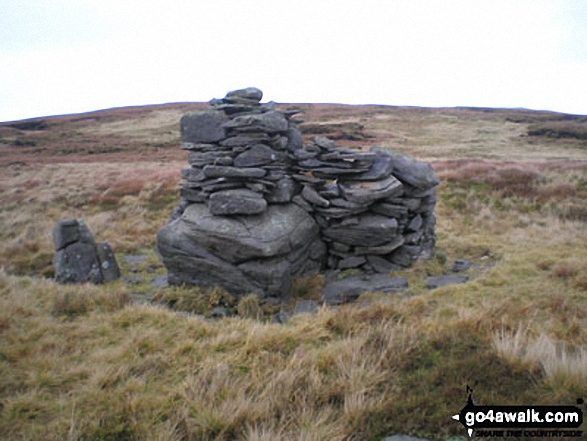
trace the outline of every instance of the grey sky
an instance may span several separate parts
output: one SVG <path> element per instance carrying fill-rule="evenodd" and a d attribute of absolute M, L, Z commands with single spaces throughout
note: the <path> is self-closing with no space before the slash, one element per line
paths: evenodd
<path fill-rule="evenodd" d="M 284 2 L 273 0 L 155 0 L 3 0 L 0 4 L 0 121 L 47 115 L 79 112 L 111 107 L 181 101 L 206 101 L 231 89 L 255 85 L 264 91 L 266 99 L 281 102 L 330 102 L 428 106 L 521 107 L 587 114 L 587 0 L 366 0 L 362 1 L 298 0 Z"/>

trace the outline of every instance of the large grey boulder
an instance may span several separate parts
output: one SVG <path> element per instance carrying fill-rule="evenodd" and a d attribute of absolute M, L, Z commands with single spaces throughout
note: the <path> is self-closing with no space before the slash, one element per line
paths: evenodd
<path fill-rule="evenodd" d="M 318 268 L 318 264 L 307 264 L 311 261 L 318 262 L 323 259 L 325 247 L 317 247 L 319 227 L 306 212 L 294 204 L 270 205 L 263 214 L 243 216 L 215 216 L 205 204 L 193 204 L 187 207 L 180 218 L 164 226 L 157 234 L 157 247 L 169 274 L 169 283 L 173 285 L 184 284 L 208 287 L 219 285 L 236 295 L 255 293 L 261 296 L 287 296 L 292 278 L 310 268 Z"/>

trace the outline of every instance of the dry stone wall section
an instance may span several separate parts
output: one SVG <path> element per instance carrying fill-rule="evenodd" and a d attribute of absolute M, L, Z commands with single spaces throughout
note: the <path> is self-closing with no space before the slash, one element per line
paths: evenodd
<path fill-rule="evenodd" d="M 182 171 L 180 201 L 167 224 L 158 232 L 158 250 L 168 270 L 169 284 L 220 285 L 236 295 L 251 293 L 282 298 L 288 294 L 292 278 L 321 270 L 339 270 L 357 268 L 369 273 L 385 273 L 410 266 L 417 258 L 430 256 L 435 246 L 434 211 L 438 181 L 430 166 L 393 151 L 373 148 L 369 151 L 340 149 L 329 138 L 317 137 L 305 144 L 292 117 L 298 112 L 277 110 L 273 104 L 260 104 L 262 92 L 254 87 L 227 93 L 225 98 L 211 101 L 209 109 L 184 115 L 180 122 L 182 148 L 188 150 L 188 167 Z"/>

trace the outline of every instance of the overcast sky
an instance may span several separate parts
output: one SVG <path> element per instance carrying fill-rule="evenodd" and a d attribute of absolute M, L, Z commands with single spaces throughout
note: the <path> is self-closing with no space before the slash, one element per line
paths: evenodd
<path fill-rule="evenodd" d="M 421 106 L 523 107 L 587 115 L 587 0 L 286 0 L 0 0 L 0 121 L 80 112 L 113 107 L 183 101 L 207 101 L 230 90 L 254 85 L 264 91 L 264 101 L 363 103 Z"/>

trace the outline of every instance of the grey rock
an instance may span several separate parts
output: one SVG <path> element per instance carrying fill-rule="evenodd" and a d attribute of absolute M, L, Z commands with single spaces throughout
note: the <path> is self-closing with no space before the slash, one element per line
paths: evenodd
<path fill-rule="evenodd" d="M 302 300 L 297 302 L 295 306 L 293 311 L 293 315 L 304 314 L 304 313 L 311 314 L 315 314 L 319 311 L 319 306 L 317 302 L 312 300 Z"/>
<path fill-rule="evenodd" d="M 381 202 L 389 203 L 393 205 L 400 205 L 404 207 L 411 212 L 415 212 L 420 207 L 422 199 L 418 198 L 409 198 L 393 197 L 391 198 L 386 198 Z"/>
<path fill-rule="evenodd" d="M 220 285 L 236 296 L 255 293 L 261 296 L 286 296 L 291 278 L 304 269 L 303 264 L 314 251 L 311 245 L 318 240 L 318 226 L 308 214 L 294 204 L 272 205 L 262 214 L 250 216 L 214 216 L 204 204 L 191 204 L 185 211 L 181 218 L 163 227 L 157 234 L 157 248 L 168 271 L 170 285 L 188 284 L 206 287 Z"/>
<path fill-rule="evenodd" d="M 303 189 L 301 194 L 304 199 L 310 203 L 317 206 L 322 207 L 329 207 L 330 203 L 327 199 L 323 198 L 313 187 L 306 185 Z"/>
<path fill-rule="evenodd" d="M 301 162 L 302 161 L 310 160 L 311 159 L 315 159 L 317 155 L 317 152 L 308 151 L 300 148 L 300 149 L 293 151 L 292 155 L 292 159 L 295 159 Z M 300 166 L 298 161 L 298 166 Z"/>
<path fill-rule="evenodd" d="M 262 195 L 247 189 L 237 189 L 235 190 L 230 190 L 218 191 L 211 194 L 209 201 L 210 212 L 214 215 L 220 216 L 233 215 L 250 215 L 263 213 L 267 208 L 267 203 Z"/>
<path fill-rule="evenodd" d="M 450 271 L 454 272 L 458 272 L 467 271 L 471 266 L 471 261 L 467 259 L 456 259 L 450 269 Z"/>
<path fill-rule="evenodd" d="M 328 228 L 323 231 L 323 235 L 339 242 L 354 246 L 364 246 L 371 247 L 383 245 L 396 235 L 398 225 L 396 220 L 377 215 L 369 214 L 359 215 L 359 222 L 355 225 L 334 225 Z"/>
<path fill-rule="evenodd" d="M 331 200 L 331 206 L 327 208 L 315 207 L 315 211 L 320 214 L 324 217 L 328 219 L 344 219 L 350 216 L 356 215 L 362 213 L 366 211 L 366 209 L 363 205 L 359 204 L 354 208 L 349 208 L 337 207 L 332 204 L 333 200 Z"/>
<path fill-rule="evenodd" d="M 182 199 L 188 202 L 193 203 L 202 203 L 207 201 L 209 194 L 203 192 L 199 189 L 188 188 L 182 187 L 180 190 L 180 195 Z"/>
<path fill-rule="evenodd" d="M 94 238 L 87 226 L 82 220 L 75 219 L 61 220 L 52 232 L 53 243 L 56 251 L 60 250 L 76 242 L 88 243 L 94 245 Z"/>
<path fill-rule="evenodd" d="M 362 203 L 372 203 L 379 199 L 385 198 L 401 192 L 402 185 L 397 179 L 390 175 L 388 178 L 377 181 L 350 181 L 340 182 L 339 186 L 345 198 L 351 202 Z"/>
<path fill-rule="evenodd" d="M 219 160 L 225 157 L 226 153 L 223 151 L 212 151 L 208 152 L 190 152 L 188 155 L 188 163 L 193 166 L 200 167 L 211 164 L 215 164 Z"/>
<path fill-rule="evenodd" d="M 293 197 L 299 190 L 299 185 L 292 178 L 288 177 L 283 178 L 278 180 L 275 186 L 265 197 L 268 203 L 275 203 L 280 204 L 292 202 L 291 201 Z"/>
<path fill-rule="evenodd" d="M 349 179 L 367 181 L 384 179 L 390 176 L 393 170 L 393 159 L 386 155 L 377 155 L 369 170 L 351 177 L 346 178 Z"/>
<path fill-rule="evenodd" d="M 401 181 L 423 190 L 425 190 L 437 186 L 440 182 L 434 173 L 432 167 L 428 164 L 421 162 L 415 160 L 398 152 L 392 151 L 386 151 L 385 153 L 391 156 L 393 161 L 393 175 Z"/>
<path fill-rule="evenodd" d="M 288 121 L 281 112 L 275 111 L 269 111 L 262 114 L 249 114 L 235 117 L 235 118 L 223 124 L 223 128 L 228 129 L 233 129 L 244 132 L 255 131 L 259 131 L 271 134 L 276 133 L 287 133 L 289 126 Z"/>
<path fill-rule="evenodd" d="M 406 231 L 411 232 L 415 232 L 420 230 L 422 226 L 423 222 L 422 216 L 418 215 L 411 220 L 406 229 Z"/>
<path fill-rule="evenodd" d="M 337 184 L 328 184 L 323 188 L 319 190 L 319 194 L 323 197 L 328 198 L 338 198 L 340 195 L 340 190 Z"/>
<path fill-rule="evenodd" d="M 148 256 L 145 254 L 141 254 L 137 255 L 125 255 L 122 260 L 126 263 L 131 264 L 135 264 L 144 263 L 147 259 Z"/>
<path fill-rule="evenodd" d="M 393 252 L 390 257 L 390 261 L 395 264 L 399 265 L 403 267 L 408 267 L 419 258 L 422 251 L 421 247 L 417 246 L 407 245 L 403 245 Z"/>
<path fill-rule="evenodd" d="M 187 168 L 182 170 L 181 173 L 181 178 L 188 181 L 193 182 L 199 182 L 205 180 L 206 178 L 201 168 L 193 167 L 189 167 Z"/>
<path fill-rule="evenodd" d="M 134 285 L 143 283 L 145 280 L 145 278 L 141 276 L 134 276 L 132 277 L 127 277 L 123 279 L 124 283 Z"/>
<path fill-rule="evenodd" d="M 104 242 L 97 244 L 96 249 L 99 264 L 103 279 L 104 282 L 109 282 L 118 279 L 120 276 L 120 270 L 113 252 L 109 244 Z"/>
<path fill-rule="evenodd" d="M 88 282 L 97 284 L 103 282 L 103 276 L 100 267 L 100 265 L 94 244 L 81 242 L 76 242 L 58 250 L 53 260 L 55 272 L 55 280 L 59 283 L 65 284 L 74 283 L 84 283 Z"/>
<path fill-rule="evenodd" d="M 268 134 L 262 133 L 256 134 L 240 134 L 236 136 L 230 137 L 219 142 L 221 146 L 230 148 L 247 146 L 257 144 L 264 142 L 268 142 L 270 138 Z"/>
<path fill-rule="evenodd" d="M 228 309 L 220 306 L 221 307 L 217 307 L 213 308 L 210 314 L 212 318 L 218 318 L 216 319 L 228 317 L 229 313 Z"/>
<path fill-rule="evenodd" d="M 233 158 L 229 156 L 224 156 L 215 160 L 214 164 L 220 166 L 231 166 L 233 163 Z"/>
<path fill-rule="evenodd" d="M 260 102 L 263 96 L 263 92 L 259 89 L 254 87 L 249 87 L 247 88 L 241 89 L 228 92 L 225 97 L 226 100 L 239 99 L 244 99 L 256 102 Z"/>
<path fill-rule="evenodd" d="M 222 112 L 210 110 L 200 112 L 188 113 L 181 118 L 180 122 L 181 140 L 185 142 L 198 143 L 208 143 L 217 142 L 225 138 L 226 134 L 223 124 L 229 121 L 228 117 Z"/>
<path fill-rule="evenodd" d="M 295 180 L 304 183 L 308 183 L 314 185 L 322 185 L 326 183 L 325 179 L 317 178 L 312 176 L 301 174 L 293 174 L 292 177 Z"/>
<path fill-rule="evenodd" d="M 367 255 L 367 261 L 374 271 L 378 273 L 387 274 L 392 271 L 396 271 L 402 269 L 400 266 L 396 265 L 385 259 L 379 256 L 375 255 Z"/>
<path fill-rule="evenodd" d="M 183 235 L 189 236 L 190 240 L 210 251 L 218 253 L 219 257 L 229 262 L 240 263 L 254 259 L 262 259 L 289 254 L 294 250 L 302 247 L 315 240 L 318 234 L 318 227 L 311 217 L 295 204 L 278 205 L 270 205 L 263 214 L 252 216 L 214 216 L 206 206 L 201 204 L 194 204 L 187 207 L 181 219 L 175 222 L 181 224 Z M 167 225 L 163 229 L 174 228 Z"/>
<path fill-rule="evenodd" d="M 342 260 L 338 262 L 338 269 L 343 270 L 345 269 L 356 268 L 366 263 L 366 259 L 364 257 L 360 256 L 352 256 L 354 257 L 349 257 Z"/>
<path fill-rule="evenodd" d="M 402 205 L 393 204 L 384 202 L 380 202 L 373 204 L 369 209 L 375 213 L 394 218 L 399 218 L 404 216 L 408 214 L 408 209 Z"/>
<path fill-rule="evenodd" d="M 388 242 L 384 243 L 383 245 L 371 247 L 363 247 L 357 246 L 354 251 L 356 255 L 384 255 L 388 254 L 392 252 L 404 244 L 405 240 L 404 236 L 400 235 L 397 235 Z"/>
<path fill-rule="evenodd" d="M 231 178 L 260 178 L 266 176 L 266 171 L 261 168 L 243 168 L 226 166 L 212 165 L 206 165 L 203 170 L 204 175 L 208 178 L 224 177 Z"/>
<path fill-rule="evenodd" d="M 286 150 L 289 142 L 289 139 L 285 136 L 279 136 L 275 139 L 270 142 L 272 148 L 276 150 L 281 151 Z"/>
<path fill-rule="evenodd" d="M 434 289 L 439 287 L 456 284 L 464 283 L 469 280 L 469 276 L 465 275 L 445 275 L 441 276 L 428 277 L 426 281 L 426 287 L 430 289 Z"/>
<path fill-rule="evenodd" d="M 311 213 L 314 211 L 312 206 L 300 195 L 297 195 L 292 198 L 292 202 L 300 207 L 305 211 L 309 213 Z"/>
<path fill-rule="evenodd" d="M 234 158 L 234 167 L 253 167 L 265 165 L 270 163 L 277 159 L 276 153 L 270 147 L 263 144 L 257 144 Z"/>
<path fill-rule="evenodd" d="M 312 171 L 316 176 L 330 179 L 343 178 L 348 179 L 348 177 L 362 173 L 362 172 L 368 168 L 356 168 L 334 167 L 321 167 L 313 169 Z"/>
<path fill-rule="evenodd" d="M 157 275 L 153 280 L 150 285 L 153 287 L 160 288 L 167 287 L 168 285 L 168 279 L 167 275 Z"/>
<path fill-rule="evenodd" d="M 404 236 L 406 245 L 407 244 L 409 244 L 414 245 L 419 243 L 424 235 L 424 231 L 420 230 L 419 231 L 411 233 L 405 234 Z"/>
<path fill-rule="evenodd" d="M 334 141 L 326 137 L 322 137 L 318 136 L 319 137 L 314 137 L 312 140 L 316 145 L 323 149 L 327 150 L 334 149 L 335 145 Z"/>
<path fill-rule="evenodd" d="M 303 142 L 303 138 L 301 133 L 299 129 L 293 125 L 290 124 L 286 134 L 288 140 L 287 147 L 287 151 L 294 152 L 302 148 Z"/>
<path fill-rule="evenodd" d="M 71 244 L 78 241 L 80 237 L 79 232 L 79 225 L 76 219 L 61 220 L 53 230 L 52 233 L 54 248 L 57 251 L 62 249 Z"/>
<path fill-rule="evenodd" d="M 391 277 L 383 275 L 373 275 L 362 277 L 351 277 L 327 283 L 323 291 L 322 297 L 324 302 L 330 305 L 336 305 L 355 301 L 363 292 L 397 292 L 408 288 L 408 283 L 405 278 L 397 277 Z"/>

